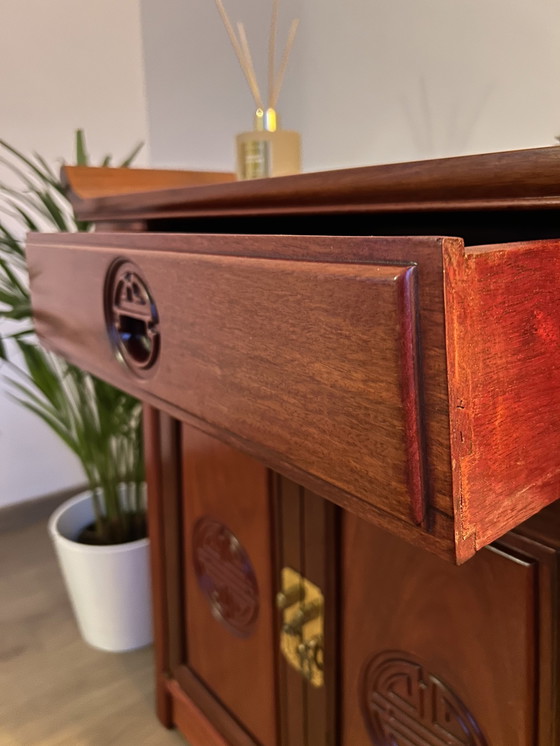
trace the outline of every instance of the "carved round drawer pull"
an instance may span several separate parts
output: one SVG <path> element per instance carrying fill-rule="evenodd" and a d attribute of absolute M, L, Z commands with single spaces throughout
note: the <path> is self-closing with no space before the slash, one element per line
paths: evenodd
<path fill-rule="evenodd" d="M 137 268 L 131 262 L 121 262 L 112 268 L 108 275 L 106 286 L 105 304 L 107 327 L 117 355 L 135 372 L 140 375 L 152 367 L 158 357 L 160 337 L 158 326 L 158 312 L 145 281 L 141 277 Z"/>

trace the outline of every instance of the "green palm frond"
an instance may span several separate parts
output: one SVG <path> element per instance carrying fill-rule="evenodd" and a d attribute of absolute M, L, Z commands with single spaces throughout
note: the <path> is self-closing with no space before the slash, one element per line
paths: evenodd
<path fill-rule="evenodd" d="M 79 129 L 76 133 L 75 146 L 75 157 L 76 165 L 81 166 L 87 166 L 89 161 L 89 157 L 87 152 L 83 130 Z"/>
<path fill-rule="evenodd" d="M 124 168 L 131 166 L 132 162 L 135 160 L 143 146 L 143 143 L 138 143 L 131 152 L 119 165 L 119 167 Z"/>
<path fill-rule="evenodd" d="M 15 256 L 18 256 L 24 259 L 24 251 L 22 246 L 13 233 L 13 232 L 0 222 L 0 250 L 6 251 Z"/>
<path fill-rule="evenodd" d="M 63 194 L 64 191 L 54 172 L 44 158 L 35 152 L 34 151 L 33 157 L 39 165 L 43 172 L 45 178 L 50 179 L 53 186 L 55 188 Z"/>
<path fill-rule="evenodd" d="M 35 216 L 21 207 L 12 199 L 5 199 L 5 203 L 10 207 L 11 211 L 3 209 L 2 211 L 9 216 L 20 219 L 26 230 L 36 232 L 40 230 L 38 222 L 36 222 L 38 216 Z M 7 195 L 7 192 L 3 193 Z"/>
<path fill-rule="evenodd" d="M 28 171 L 37 176 L 42 183 L 49 184 L 54 188 L 63 191 L 60 183 L 49 168 L 45 168 L 39 159 L 36 164 L 11 145 L 0 138 L 0 148 L 13 156 L 20 165 L 28 169 Z"/>
<path fill-rule="evenodd" d="M 13 325 L 5 333 L 0 326 L 0 360 L 4 367 L 4 378 L 13 399 L 43 421 L 79 459 L 94 496 L 96 511 L 96 543 L 118 543 L 145 535 L 145 507 L 142 502 L 142 484 L 145 478 L 142 451 L 142 429 L 141 406 L 137 400 L 40 347 L 35 339 L 27 270 L 23 245 L 12 228 L 0 216 L 0 321 L 21 322 L 14 330 Z M 77 221 L 65 196 L 62 184 L 45 159 L 35 152 L 30 158 L 0 139 L 0 164 L 8 168 L 19 181 L 19 188 L 0 184 L 0 211 L 11 215 L 24 230 L 90 231 L 90 222 Z M 87 165 L 90 161 L 83 132 L 78 130 L 75 140 L 76 164 Z M 121 165 L 128 166 L 136 156 L 141 146 L 137 146 Z M 111 156 L 105 156 L 103 165 L 110 164 Z"/>

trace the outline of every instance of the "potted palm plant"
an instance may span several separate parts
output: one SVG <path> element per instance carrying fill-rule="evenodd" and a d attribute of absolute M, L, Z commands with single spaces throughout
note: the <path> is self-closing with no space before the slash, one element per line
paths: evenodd
<path fill-rule="evenodd" d="M 4 369 L 4 378 L 11 396 L 41 419 L 77 455 L 88 484 L 87 492 L 72 498 L 57 509 L 49 521 L 49 529 L 80 630 L 85 640 L 95 647 L 107 650 L 125 650 L 147 645 L 152 639 L 150 608 L 148 547 L 142 442 L 141 406 L 137 400 L 40 347 L 34 333 L 27 270 L 22 239 L 26 230 L 88 231 L 91 225 L 75 219 L 59 179 L 44 159 L 36 153 L 28 157 L 0 139 L 0 162 L 12 171 L 20 182 L 16 188 L 0 183 L 1 206 L 8 219 L 0 218 L 0 320 L 5 321 L 0 331 L 0 356 Z M 89 165 L 83 134 L 79 130 L 76 134 L 76 165 Z M 128 166 L 138 152 L 136 148 L 119 166 Z M 101 165 L 110 166 L 110 158 L 106 157 Z"/>

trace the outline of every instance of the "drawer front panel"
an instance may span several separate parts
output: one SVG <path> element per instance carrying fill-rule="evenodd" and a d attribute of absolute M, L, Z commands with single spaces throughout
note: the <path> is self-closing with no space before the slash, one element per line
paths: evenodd
<path fill-rule="evenodd" d="M 105 328 L 103 304 L 103 280 L 116 258 L 114 252 L 101 250 L 76 258 L 75 251 L 61 249 L 60 261 L 73 266 L 73 285 L 65 288 L 64 306 L 76 309 L 66 320 L 60 350 L 77 357 L 95 371 L 101 364 L 159 397 L 202 419 L 260 445 L 280 459 L 406 520 L 420 523 L 423 516 L 423 492 L 420 460 L 415 337 L 415 267 L 402 266 L 336 264 L 166 253 L 126 252 L 126 258 L 146 281 L 158 310 L 160 355 L 147 378 L 139 379 L 117 362 Z M 39 335 L 53 338 L 52 318 L 36 309 Z M 36 278 L 36 287 L 45 279 Z"/>
<path fill-rule="evenodd" d="M 68 359 L 176 417 L 213 433 L 311 490 L 413 541 L 447 557 L 455 556 L 450 469 L 441 272 L 441 238 L 421 238 L 76 234 L 30 237 L 27 248 L 37 331 L 45 344 Z M 115 301 L 114 293 L 104 301 L 105 282 L 119 264 L 138 272 L 155 304 L 153 319 L 157 333 L 157 359 L 134 371 L 122 363 L 107 330 L 106 313 Z M 127 330 L 135 332 L 135 320 Z"/>

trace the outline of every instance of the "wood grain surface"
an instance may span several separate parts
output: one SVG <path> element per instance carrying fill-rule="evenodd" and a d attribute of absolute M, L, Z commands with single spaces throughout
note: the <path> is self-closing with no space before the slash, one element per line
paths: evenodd
<path fill-rule="evenodd" d="M 168 694 L 172 698 L 173 720 L 180 732 L 189 739 L 193 746 L 231 746 L 231 741 L 227 740 L 217 729 L 214 725 L 184 692 L 176 681 L 171 680 L 167 684 Z"/>
<path fill-rule="evenodd" d="M 28 248 L 38 332 L 52 348 L 157 406 L 171 405 L 184 417 L 196 417 L 217 429 L 222 436 L 315 491 L 348 506 L 354 500 L 403 530 L 427 517 L 418 541 L 448 556 L 452 553 L 453 532 L 446 531 L 442 513 L 452 516 L 441 271 L 441 239 L 311 238 L 247 236 L 159 236 L 89 235 L 78 240 L 73 236 L 30 237 Z M 162 354 L 152 376 L 141 382 L 118 364 L 108 342 L 102 310 L 103 279 L 110 264 L 119 256 L 134 262 L 148 282 L 160 316 Z"/>
<path fill-rule="evenodd" d="M 308 214 L 335 213 L 472 210 L 477 209 L 548 209 L 560 206 L 560 152 L 557 146 L 543 148 L 355 168 L 231 183 L 163 189 L 145 194 L 107 196 L 81 200 L 76 206 L 80 219 L 93 220 L 240 215 Z"/>
<path fill-rule="evenodd" d="M 336 507 L 313 493 L 306 490 L 302 493 L 303 510 L 302 514 L 304 574 L 305 578 L 318 586 L 322 590 L 324 601 L 324 687 L 315 688 L 306 683 L 306 699 L 305 738 L 302 743 L 313 744 L 337 744 L 339 732 L 339 709 L 341 698 L 341 672 L 339 666 L 339 606 L 341 597 L 339 583 L 340 558 L 339 547 L 341 512 Z"/>
<path fill-rule="evenodd" d="M 163 678 L 169 674 L 169 634 L 168 603 L 165 573 L 166 557 L 163 530 L 164 487 L 163 482 L 162 448 L 160 422 L 160 414 L 153 408 L 146 406 L 143 411 L 144 450 L 146 469 L 146 478 L 148 497 L 148 532 L 150 539 L 150 563 L 153 618 L 156 697 L 156 712 L 163 725 L 170 728 L 173 723 L 171 709 L 171 701 Z"/>
<path fill-rule="evenodd" d="M 156 679 L 156 711 L 159 718 L 167 728 L 173 725 L 171 702 L 166 683 L 175 664 L 182 657 L 182 636 L 180 632 L 183 616 L 182 601 L 178 589 L 182 576 L 179 553 L 180 538 L 176 532 L 177 517 L 180 506 L 178 500 L 181 488 L 180 481 L 180 426 L 177 421 L 149 406 L 145 406 L 143 414 L 144 451 L 148 497 L 148 531 L 150 539 L 150 550 L 154 637 L 154 652 Z"/>
<path fill-rule="evenodd" d="M 321 589 L 324 602 L 324 685 L 318 688 L 311 686 L 300 672 L 287 662 L 283 654 L 279 655 L 278 668 L 280 731 L 282 746 L 292 746 L 302 744 L 337 744 L 340 674 L 338 667 L 338 576 L 339 558 L 338 545 L 340 518 L 335 506 L 287 479 L 274 474 L 274 493 L 276 509 L 276 534 L 277 538 L 276 587 L 282 589 L 281 574 L 283 568 L 291 568 Z M 280 640 L 281 623 L 277 633 Z M 283 614 L 278 613 L 279 623 Z"/>
<path fill-rule="evenodd" d="M 275 648 L 273 606 L 272 531 L 267 469 L 259 463 L 189 426 L 184 426 L 182 437 L 183 461 L 183 519 L 186 621 L 185 631 L 188 668 L 195 673 L 238 721 L 259 743 L 274 746 L 277 741 Z M 211 600 L 201 587 L 193 560 L 197 548 L 193 531 L 200 519 L 211 519 L 226 527 L 239 543 L 254 571 L 258 588 L 258 615 L 253 629 L 241 636 L 213 615 Z M 220 571 L 228 580 L 230 592 L 235 595 L 237 584 L 231 580 L 231 568 L 224 566 Z"/>
<path fill-rule="evenodd" d="M 63 166 L 61 170 L 62 183 L 75 210 L 79 213 L 81 204 L 90 206 L 97 198 L 118 195 L 127 195 L 183 187 L 181 188 L 235 181 L 235 174 L 228 172 L 176 170 L 104 167 Z"/>
<path fill-rule="evenodd" d="M 560 420 L 557 413 L 560 396 L 560 315 L 557 300 L 560 271 L 560 240 L 470 248 L 465 251 L 449 251 L 446 256 L 446 292 L 451 434 L 455 500 L 462 508 L 456 527 L 464 541 L 471 537 L 475 550 L 497 538 L 558 497 L 560 481 Z"/>
<path fill-rule="evenodd" d="M 527 545 L 524 551 L 493 548 L 484 550 L 463 567 L 454 567 L 426 554 L 421 554 L 389 535 L 349 514 L 343 514 L 342 631 L 343 703 L 342 746 L 369 746 L 372 742 L 362 713 L 367 692 L 363 688 L 364 669 L 372 657 L 391 650 L 398 659 L 419 661 L 460 700 L 492 746 L 550 746 L 550 708 L 537 740 L 539 724 L 539 691 L 552 683 L 546 672 L 553 636 L 541 637 L 538 610 L 542 594 L 552 600 L 556 585 L 551 583 L 541 585 L 538 566 Z M 413 744 L 453 742 L 428 738 L 410 738 Z M 406 723 L 408 715 L 401 713 L 397 704 L 394 719 Z M 422 714 L 410 716 L 422 725 Z"/>
<path fill-rule="evenodd" d="M 69 358 L 181 418 L 196 423 L 318 493 L 435 552 L 461 562 L 556 498 L 559 472 L 553 456 L 560 437 L 555 415 L 559 384 L 556 346 L 558 320 L 553 307 L 558 262 L 555 241 L 464 248 L 460 239 L 191 235 L 100 235 L 30 237 L 29 252 L 37 327 L 49 345 Z M 152 377 L 143 383 L 129 379 L 111 358 L 99 305 L 103 279 L 110 262 L 121 256 L 138 264 L 159 300 L 166 351 Z M 422 164 L 400 164 L 394 174 L 417 175 L 417 193 L 438 189 L 483 195 L 484 190 L 518 200 L 515 215 L 553 186 L 558 150 L 546 149 Z M 492 180 L 508 166 L 528 179 L 524 199 L 515 184 Z M 333 200 L 352 192 L 342 175 L 323 174 L 324 180 L 334 179 Z M 428 175 L 438 178 L 430 187 Z"/>
<path fill-rule="evenodd" d="M 558 235 L 554 217 L 560 208 L 560 151 L 557 147 L 236 183 L 200 183 L 200 179 L 224 181 L 229 175 L 151 174 L 69 173 L 78 215 L 114 229 L 180 230 L 181 234 L 30 236 L 28 251 L 37 329 L 50 348 L 146 401 L 147 446 L 156 602 L 158 712 L 164 724 L 174 722 L 200 746 L 325 746 L 365 746 L 384 741 L 370 715 L 380 706 L 407 744 L 443 744 L 446 729 L 464 740 L 465 729 L 475 733 L 477 746 L 552 746 L 560 738 L 560 662 L 558 645 L 560 516 L 556 457 L 560 444 L 557 405 L 560 396 L 559 321 L 555 303 L 560 269 L 560 240 L 500 245 L 512 236 Z M 279 570 L 287 563 L 321 584 L 327 595 L 328 687 L 315 693 L 278 657 L 278 616 L 273 610 Z M 107 336 L 103 308 L 104 278 L 113 261 L 125 259 L 136 264 L 156 300 L 162 344 L 160 361 L 141 379 L 117 361 Z M 202 519 L 225 525 L 245 552 L 259 587 L 259 612 L 247 635 L 226 626 L 196 568 L 196 529 Z M 387 658 L 407 685 L 390 704 L 371 689 L 373 664 Z M 371 234 L 380 224 L 405 237 L 310 236 L 311 221 L 324 214 L 321 232 Z M 461 239 L 406 237 L 428 224 L 430 234 L 438 224 L 476 244 L 494 239 L 495 245 L 465 245 Z M 421 547 L 461 563 L 498 536 L 503 537 L 458 568 L 416 548 Z M 243 235 L 187 235 L 199 225 L 224 233 L 230 225 Z M 266 235 L 289 227 L 301 236 Z M 343 512 L 321 500 L 322 496 L 347 509 Z M 181 436 L 169 415 L 182 420 Z M 541 509 L 513 532 L 504 533 Z"/>
<path fill-rule="evenodd" d="M 273 479 L 275 510 L 276 555 L 275 584 L 278 591 L 281 587 L 281 572 L 283 567 L 289 567 L 303 575 L 305 570 L 304 555 L 303 490 L 300 486 L 275 473 Z M 278 657 L 278 687 L 279 697 L 280 743 L 284 746 L 305 743 L 307 720 L 307 686 L 303 677 L 286 661 L 281 653 Z M 280 620 L 277 624 L 277 650 L 279 646 Z"/>

